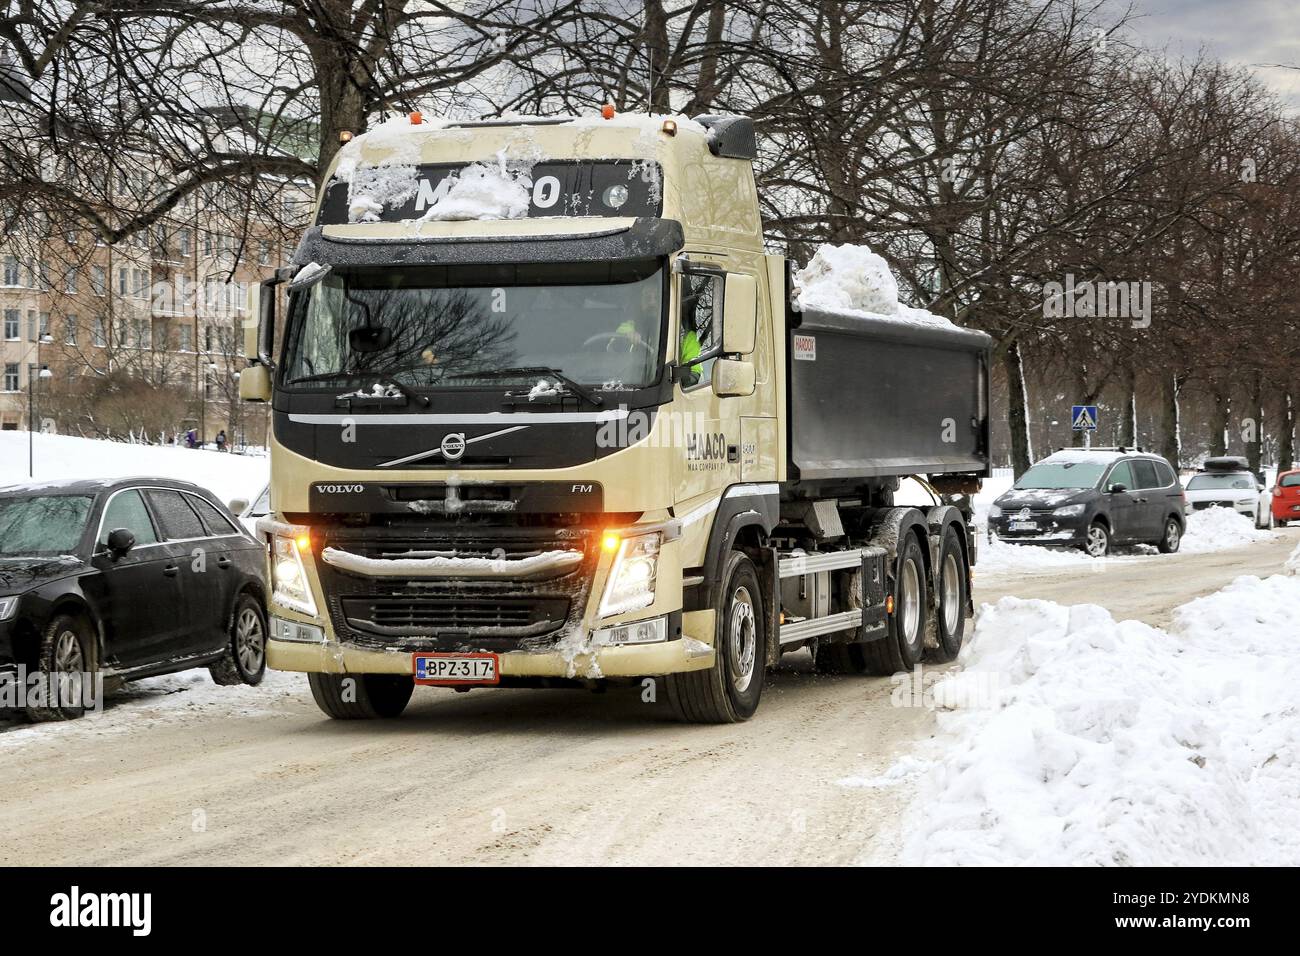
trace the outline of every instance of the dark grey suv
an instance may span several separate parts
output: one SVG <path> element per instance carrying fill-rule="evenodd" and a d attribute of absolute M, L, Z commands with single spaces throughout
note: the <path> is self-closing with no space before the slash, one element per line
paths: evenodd
<path fill-rule="evenodd" d="M 1177 552 L 1185 526 L 1185 497 L 1175 470 L 1160 456 L 1127 449 L 1062 450 L 1035 464 L 1018 479 L 1013 488 L 996 499 L 988 514 L 989 535 L 1008 542 L 1061 547 L 1080 547 L 1093 557 L 1105 556 L 1115 544 L 1155 544 L 1162 553 Z"/>

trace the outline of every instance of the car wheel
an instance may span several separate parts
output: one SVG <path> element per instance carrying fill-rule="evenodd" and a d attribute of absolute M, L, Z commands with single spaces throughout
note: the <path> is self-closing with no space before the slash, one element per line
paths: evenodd
<path fill-rule="evenodd" d="M 722 579 L 726 586 L 720 591 L 715 612 L 715 662 L 709 669 L 669 674 L 666 680 L 666 691 L 669 703 L 678 719 L 693 723 L 734 723 L 750 719 L 758 708 L 764 683 L 767 657 L 767 638 L 762 595 L 757 572 L 751 559 L 742 552 L 734 551 L 729 556 Z"/>
<path fill-rule="evenodd" d="M 414 688 L 413 677 L 397 674 L 346 674 L 308 673 L 308 679 L 313 698 L 322 712 L 334 719 L 390 719 L 399 717 L 409 702 Z"/>
<path fill-rule="evenodd" d="M 228 631 L 229 639 L 220 658 L 208 667 L 213 681 L 219 685 L 231 685 L 244 684 L 256 686 L 263 680 L 266 667 L 266 638 L 267 632 L 266 617 L 260 602 L 245 592 L 237 601 Z"/>
<path fill-rule="evenodd" d="M 1158 550 L 1162 553 L 1176 553 L 1179 549 L 1181 542 L 1182 530 L 1181 526 L 1175 517 L 1171 516 L 1166 519 L 1164 534 L 1158 543 Z"/>
<path fill-rule="evenodd" d="M 43 632 L 36 663 L 37 686 L 27 692 L 39 695 L 39 700 L 24 707 L 28 718 L 33 721 L 49 721 L 75 719 L 83 715 L 88 702 L 93 704 L 94 685 L 86 694 L 85 681 L 94 679 L 93 641 L 90 628 L 84 619 L 61 613 L 51 620 Z"/>
<path fill-rule="evenodd" d="M 1101 521 L 1094 521 L 1087 530 L 1083 549 L 1090 557 L 1099 558 L 1105 557 L 1109 552 L 1111 544 L 1111 535 L 1107 527 Z"/>
<path fill-rule="evenodd" d="M 1271 508 L 1267 513 L 1265 520 L 1262 523 L 1257 521 L 1257 528 L 1264 530 L 1272 530 L 1274 527 L 1274 520 Z"/>

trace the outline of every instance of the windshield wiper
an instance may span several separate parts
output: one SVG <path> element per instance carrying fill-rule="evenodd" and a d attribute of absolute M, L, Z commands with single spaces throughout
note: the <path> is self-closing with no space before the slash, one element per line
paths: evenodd
<path fill-rule="evenodd" d="M 393 378 L 386 378 L 384 373 L 375 373 L 331 372 L 298 377 L 287 381 L 287 385 L 338 380 L 354 381 L 358 379 L 374 377 L 378 385 L 396 390 L 409 401 L 414 400 L 425 408 L 431 404 L 429 398 L 416 392 L 409 386 Z M 364 395 L 347 396 L 348 401 L 372 398 L 380 399 L 386 396 Z"/>
<path fill-rule="evenodd" d="M 559 382 L 577 395 L 598 406 L 604 404 L 603 398 L 558 370 L 550 367 L 538 366 L 534 367 L 520 367 L 486 370 L 478 372 L 458 374 L 450 377 L 456 380 L 475 378 L 501 378 L 528 375 L 547 375 Z"/>

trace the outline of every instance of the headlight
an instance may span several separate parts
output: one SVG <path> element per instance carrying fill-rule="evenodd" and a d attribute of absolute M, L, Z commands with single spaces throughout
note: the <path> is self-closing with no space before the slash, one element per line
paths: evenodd
<path fill-rule="evenodd" d="M 19 596 L 7 596 L 5 597 L 0 597 L 0 621 L 7 620 L 15 615 L 19 600 Z"/>
<path fill-rule="evenodd" d="M 1086 508 L 1085 504 L 1081 503 L 1059 507 L 1053 510 L 1053 515 L 1060 517 L 1070 517 L 1082 515 Z"/>
<path fill-rule="evenodd" d="M 300 551 L 303 546 L 298 539 L 276 535 L 272 540 L 271 571 L 273 587 L 272 600 L 282 606 L 315 617 L 317 611 L 305 570 Z"/>
<path fill-rule="evenodd" d="M 600 616 L 611 616 L 648 606 L 654 602 L 658 559 L 663 533 L 655 532 L 625 538 L 620 543 L 608 577 L 600 607 Z"/>
<path fill-rule="evenodd" d="M 995 518 L 1002 516 L 1002 509 L 995 504 L 990 506 L 988 513 L 988 517 Z"/>

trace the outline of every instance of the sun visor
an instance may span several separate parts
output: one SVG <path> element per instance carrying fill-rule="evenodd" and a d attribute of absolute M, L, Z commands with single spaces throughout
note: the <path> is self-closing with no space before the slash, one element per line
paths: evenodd
<path fill-rule="evenodd" d="M 316 226 L 306 232 L 293 257 L 295 269 L 312 262 L 337 267 L 374 267 L 412 265 L 505 264 L 557 262 L 587 262 L 665 257 L 684 247 L 684 233 L 679 221 L 655 218 L 637 218 L 627 225 L 601 229 L 594 221 L 590 230 L 564 234 L 408 237 L 383 238 L 325 235 L 325 227 Z"/>

